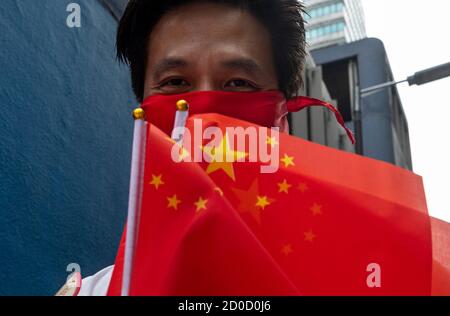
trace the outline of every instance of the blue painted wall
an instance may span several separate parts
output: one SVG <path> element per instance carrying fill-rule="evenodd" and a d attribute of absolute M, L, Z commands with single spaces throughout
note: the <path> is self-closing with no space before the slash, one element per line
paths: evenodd
<path fill-rule="evenodd" d="M 132 129 L 131 111 L 135 103 L 130 86 L 128 69 L 115 61 L 114 41 L 117 22 L 100 1 L 94 0 L 2 0 L 0 6 L 0 237 L 0 295 L 53 295 L 65 281 L 67 264 L 74 262 L 80 264 L 82 275 L 87 276 L 114 262 L 116 250 L 121 234 L 126 212 Z M 66 5 L 71 2 L 79 2 L 82 12 L 82 27 L 70 29 L 66 25 Z"/>

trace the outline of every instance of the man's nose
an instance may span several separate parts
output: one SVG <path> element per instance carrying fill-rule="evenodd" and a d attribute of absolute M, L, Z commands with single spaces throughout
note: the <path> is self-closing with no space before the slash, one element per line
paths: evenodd
<path fill-rule="evenodd" d="M 202 78 L 195 87 L 195 90 L 200 91 L 207 91 L 220 90 L 220 87 L 217 87 L 214 83 L 214 82 L 211 78 L 205 77 L 206 78 Z"/>

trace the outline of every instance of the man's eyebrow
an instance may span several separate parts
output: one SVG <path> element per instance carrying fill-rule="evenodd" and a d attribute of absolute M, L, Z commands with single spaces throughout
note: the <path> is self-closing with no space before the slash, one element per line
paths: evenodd
<path fill-rule="evenodd" d="M 157 81 L 163 73 L 172 69 L 178 68 L 185 67 L 189 64 L 186 60 L 179 58 L 172 58 L 168 57 L 170 58 L 165 58 L 158 62 L 154 67 L 153 71 L 153 75 L 152 75 L 154 80 Z"/>
<path fill-rule="evenodd" d="M 230 59 L 223 62 L 222 61 L 222 66 L 233 69 L 239 70 L 243 70 L 248 73 L 253 75 L 258 74 L 262 72 L 262 68 L 252 59 L 246 58 L 233 58 L 235 59 Z"/>

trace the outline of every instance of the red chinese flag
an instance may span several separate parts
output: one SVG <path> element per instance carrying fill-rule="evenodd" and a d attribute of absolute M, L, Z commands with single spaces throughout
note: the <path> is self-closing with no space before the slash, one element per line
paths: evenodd
<path fill-rule="evenodd" d="M 432 295 L 441 296 L 450 296 L 450 224 L 434 218 L 431 218 L 432 236 L 433 259 L 432 282 Z"/>
<path fill-rule="evenodd" d="M 448 293 L 449 259 L 448 245 L 449 227 L 447 223 L 433 220 L 433 236 L 421 178 L 413 173 L 386 163 L 332 149 L 284 134 L 277 139 L 269 137 L 262 143 L 270 150 L 278 149 L 280 154 L 279 171 L 270 174 L 260 172 L 261 162 L 174 162 L 171 156 L 173 142 L 152 124 L 148 127 L 142 205 L 130 291 L 131 295 L 374 295 L 431 295 Z M 187 126 L 192 130 L 193 119 L 201 117 L 204 126 L 218 126 L 225 135 L 216 150 L 228 151 L 239 159 L 248 154 L 228 147 L 226 127 L 250 127 L 255 125 L 216 114 L 204 114 L 191 117 Z M 109 295 L 120 295 L 124 246 L 122 240 L 109 290 Z M 432 276 L 432 271 L 446 277 Z M 203 151 L 212 149 L 202 146 Z"/>

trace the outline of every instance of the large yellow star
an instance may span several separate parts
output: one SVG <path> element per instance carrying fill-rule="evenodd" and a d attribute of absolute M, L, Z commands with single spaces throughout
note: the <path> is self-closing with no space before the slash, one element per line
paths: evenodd
<path fill-rule="evenodd" d="M 280 183 L 276 184 L 279 186 L 279 193 L 285 192 L 284 193 L 288 194 L 289 188 L 293 185 L 288 184 L 285 178 L 284 181 Z"/>
<path fill-rule="evenodd" d="M 262 208 L 264 210 L 266 206 L 270 205 L 272 203 L 268 200 L 267 196 L 257 196 L 257 201 L 255 205 L 256 206 Z"/>
<path fill-rule="evenodd" d="M 161 185 L 165 184 L 162 180 L 162 176 L 161 174 L 157 176 L 156 175 L 152 175 L 152 182 L 151 180 L 150 185 L 153 185 L 157 190 Z"/>
<path fill-rule="evenodd" d="M 259 189 L 258 178 L 256 178 L 251 184 L 249 188 L 244 189 L 244 190 L 231 187 L 231 191 L 232 191 L 239 201 L 238 210 L 243 213 L 249 213 L 254 219 L 258 224 L 261 224 L 261 216 L 262 208 L 255 206 L 255 200 L 259 194 Z"/>
<path fill-rule="evenodd" d="M 292 165 L 293 166 L 295 166 L 294 159 L 293 155 L 292 157 L 287 155 L 288 154 L 284 154 L 284 157 L 280 160 L 284 163 L 284 167 L 286 168 Z"/>
<path fill-rule="evenodd" d="M 201 209 L 205 209 L 206 211 L 206 205 L 208 201 L 207 199 L 203 199 L 201 196 L 198 201 L 195 203 L 194 204 L 196 207 L 196 212 L 199 212 Z"/>
<path fill-rule="evenodd" d="M 212 147 L 206 146 L 202 149 L 206 153 L 212 158 L 212 162 L 208 166 L 206 170 L 207 173 L 210 174 L 218 170 L 222 170 L 235 182 L 235 175 L 234 170 L 233 163 L 241 159 L 246 157 L 248 154 L 244 152 L 235 151 L 229 148 L 228 141 L 228 136 L 226 133 L 217 147 Z M 233 159 L 228 159 L 233 161 L 228 161 L 227 162 L 227 157 Z"/>
<path fill-rule="evenodd" d="M 174 208 L 176 211 L 178 208 L 178 204 L 181 203 L 181 200 L 178 199 L 176 194 L 175 194 L 171 197 L 167 197 L 168 203 L 167 209 L 168 208 Z"/>

